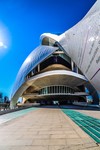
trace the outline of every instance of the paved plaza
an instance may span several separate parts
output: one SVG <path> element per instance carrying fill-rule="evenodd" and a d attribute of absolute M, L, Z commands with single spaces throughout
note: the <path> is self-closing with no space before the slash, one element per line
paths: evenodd
<path fill-rule="evenodd" d="M 0 128 L 0 150 L 79 150 L 83 149 L 84 150 L 100 150 L 100 146 L 88 135 L 67 116 L 58 108 L 40 108 L 38 109 L 32 110 L 27 112 L 27 113 L 13 119 L 9 121 L 8 120 L 3 123 L 1 121 Z"/>

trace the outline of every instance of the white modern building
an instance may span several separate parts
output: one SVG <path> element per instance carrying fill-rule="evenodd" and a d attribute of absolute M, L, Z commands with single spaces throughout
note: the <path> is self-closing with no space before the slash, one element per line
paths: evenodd
<path fill-rule="evenodd" d="M 32 103 L 36 101 L 41 103 L 44 102 L 49 102 L 56 101 L 62 102 L 64 101 L 72 103 L 74 101 L 86 101 L 86 96 L 91 95 L 93 98 L 93 104 L 99 104 L 99 99 L 98 94 L 96 90 L 100 91 L 100 10 L 99 8 L 100 4 L 100 0 L 97 1 L 97 2 L 86 16 L 75 26 L 69 30 L 62 34 L 60 36 L 48 33 L 44 33 L 41 37 L 41 45 L 31 52 L 31 53 L 26 59 L 19 70 L 14 86 L 12 93 L 11 106 L 12 109 L 15 105 L 20 96 L 23 100 L 22 103 Z M 88 93 L 86 89 L 88 89 Z"/>
<path fill-rule="evenodd" d="M 41 38 L 45 38 L 44 37 L 53 39 L 57 42 L 60 47 L 62 47 L 75 63 L 82 72 L 90 82 L 95 88 L 99 93 L 100 91 L 100 0 L 97 0 L 93 7 L 90 10 L 83 19 L 79 22 L 73 27 L 65 32 L 59 36 L 48 33 L 43 34 L 41 37 Z"/>

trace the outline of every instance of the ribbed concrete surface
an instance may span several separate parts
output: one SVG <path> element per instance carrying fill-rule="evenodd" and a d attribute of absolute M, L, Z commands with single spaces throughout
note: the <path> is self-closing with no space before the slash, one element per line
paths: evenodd
<path fill-rule="evenodd" d="M 100 150 L 100 147 L 83 131 L 63 113 L 60 109 L 42 108 L 31 112 L 26 115 L 20 117 L 7 122 L 0 125 L 0 150 L 68 150 L 79 150 L 83 149 L 94 150 Z"/>

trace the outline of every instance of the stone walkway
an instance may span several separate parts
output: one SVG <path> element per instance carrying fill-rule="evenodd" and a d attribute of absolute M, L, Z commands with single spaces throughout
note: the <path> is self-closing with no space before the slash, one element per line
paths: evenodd
<path fill-rule="evenodd" d="M 99 146 L 83 131 L 63 113 L 60 109 L 42 108 L 37 110 L 36 110 L 29 113 L 20 117 L 7 122 L 0 125 L 0 150 L 82 150 L 80 149 L 87 150 L 100 150 L 100 146 Z"/>
<path fill-rule="evenodd" d="M 99 111 L 93 110 L 77 110 L 77 111 L 85 114 L 95 118 L 100 119 L 100 109 Z"/>

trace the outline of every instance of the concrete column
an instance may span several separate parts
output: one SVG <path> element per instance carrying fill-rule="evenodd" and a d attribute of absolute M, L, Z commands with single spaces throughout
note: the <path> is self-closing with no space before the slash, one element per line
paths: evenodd
<path fill-rule="evenodd" d="M 33 69 L 31 72 L 32 77 L 34 74 Z"/>
<path fill-rule="evenodd" d="M 22 97 L 22 104 L 24 104 L 26 100 L 26 98 Z"/>
<path fill-rule="evenodd" d="M 16 107 L 16 101 L 11 100 L 10 103 L 10 109 L 15 109 Z"/>
<path fill-rule="evenodd" d="M 40 63 L 38 66 L 38 72 L 40 72 Z"/>
<path fill-rule="evenodd" d="M 78 68 L 75 64 L 76 68 L 76 73 L 78 73 Z"/>
<path fill-rule="evenodd" d="M 73 72 L 74 69 L 74 63 L 71 59 L 71 68 Z"/>

